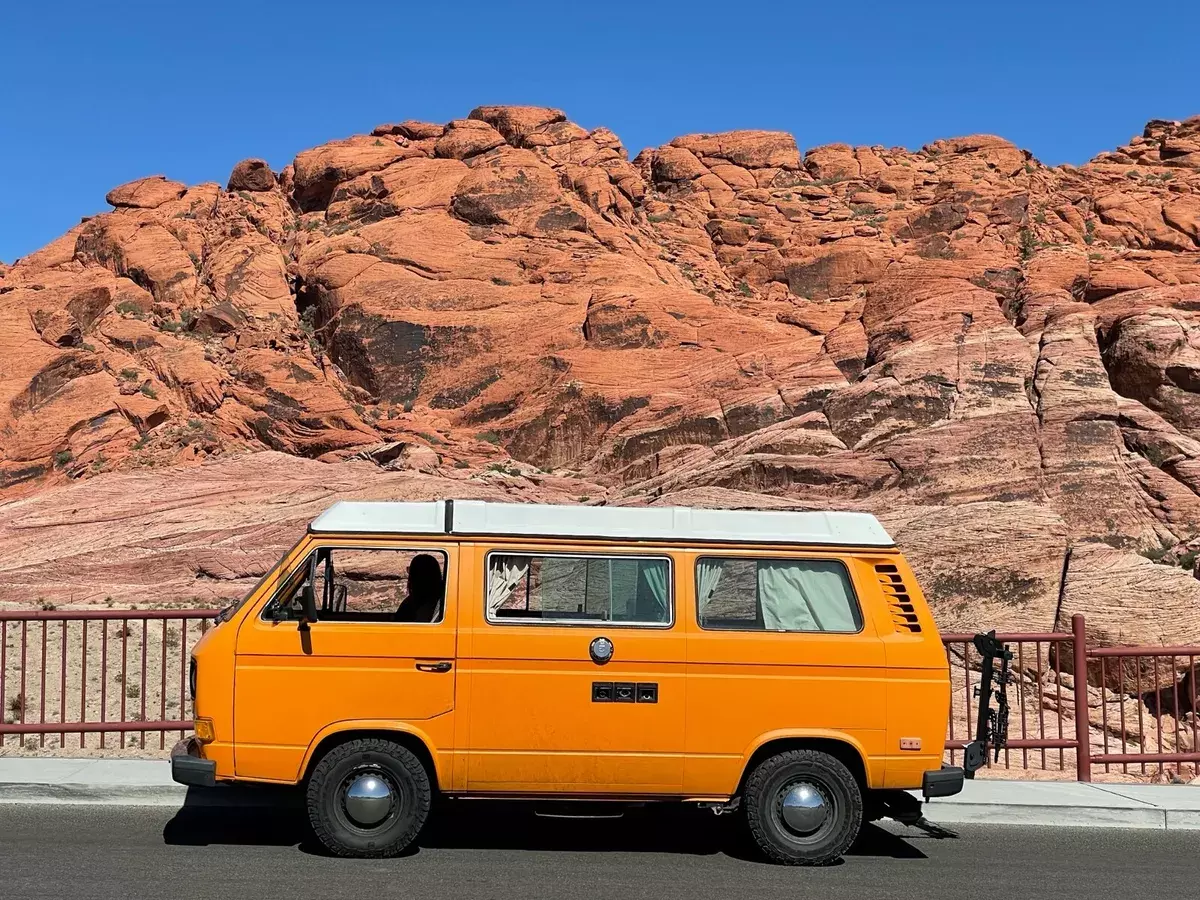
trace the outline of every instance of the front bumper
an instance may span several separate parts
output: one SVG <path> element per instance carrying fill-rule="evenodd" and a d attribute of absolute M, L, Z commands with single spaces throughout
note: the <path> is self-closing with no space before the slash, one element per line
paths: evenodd
<path fill-rule="evenodd" d="M 963 790 L 965 776 L 964 771 L 961 767 L 943 765 L 940 770 L 926 771 L 922 778 L 922 793 L 925 800 L 956 795 Z"/>
<path fill-rule="evenodd" d="M 171 768 L 173 780 L 178 783 L 191 786 L 212 787 L 216 786 L 216 761 L 204 759 L 200 756 L 200 744 L 193 735 L 175 744 L 171 754 Z"/>

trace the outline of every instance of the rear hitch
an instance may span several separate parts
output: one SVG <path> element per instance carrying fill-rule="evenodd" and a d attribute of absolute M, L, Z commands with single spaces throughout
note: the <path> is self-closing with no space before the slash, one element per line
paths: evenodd
<path fill-rule="evenodd" d="M 911 794 L 903 790 L 884 790 L 875 792 L 874 799 L 879 805 L 878 809 L 882 817 L 890 818 L 903 825 L 920 829 L 933 837 L 941 839 L 959 837 L 956 832 L 930 821 L 924 817 L 922 810 L 922 802 Z"/>

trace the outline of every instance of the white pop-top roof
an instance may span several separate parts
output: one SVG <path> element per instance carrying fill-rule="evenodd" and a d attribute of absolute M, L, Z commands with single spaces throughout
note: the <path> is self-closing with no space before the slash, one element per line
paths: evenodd
<path fill-rule="evenodd" d="M 337 502 L 311 523 L 309 531 L 321 533 L 385 533 L 408 534 L 504 535 L 716 542 L 739 541 L 769 543 L 822 544 L 879 547 L 892 547 L 894 542 L 876 518 L 868 513 L 833 511 L 720 510 L 680 507 L 627 507 L 526 504 L 459 500 L 423 502 Z"/>

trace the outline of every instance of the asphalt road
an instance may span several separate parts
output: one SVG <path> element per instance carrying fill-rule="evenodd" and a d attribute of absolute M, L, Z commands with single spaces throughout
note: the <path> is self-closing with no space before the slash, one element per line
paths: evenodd
<path fill-rule="evenodd" d="M 382 861 L 339 860 L 320 854 L 296 814 L 285 812 L 109 807 L 0 806 L 0 895 L 5 897 L 192 898 L 356 898 L 407 896 L 428 900 L 570 898 L 773 898 L 954 898 L 1032 898 L 1195 897 L 1200 875 L 1199 837 L 1194 833 L 1068 829 L 960 827 L 958 839 L 938 840 L 894 826 L 870 826 L 841 865 L 818 870 L 774 866 L 758 860 L 731 819 L 696 810 L 645 809 L 619 819 L 586 821 L 537 818 L 528 811 L 488 803 L 460 804 L 424 836 L 421 847 L 404 858 Z"/>

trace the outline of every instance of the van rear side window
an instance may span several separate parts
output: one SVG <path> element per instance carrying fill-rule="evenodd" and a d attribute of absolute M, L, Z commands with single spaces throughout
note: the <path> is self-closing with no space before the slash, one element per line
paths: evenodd
<path fill-rule="evenodd" d="M 758 631 L 855 633 L 862 629 L 862 618 L 846 566 L 837 560 L 764 559 L 721 557 L 704 557 L 697 561 L 695 574 L 699 624 L 705 629 Z"/>
<path fill-rule="evenodd" d="M 670 560 L 658 558 L 612 557 L 572 555 L 517 555 L 493 553 L 488 556 L 487 619 L 499 623 L 537 622 L 563 624 L 589 624 L 600 622 L 652 625 L 669 625 L 672 619 Z"/>

